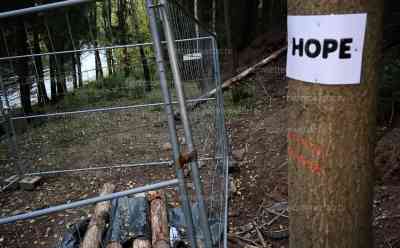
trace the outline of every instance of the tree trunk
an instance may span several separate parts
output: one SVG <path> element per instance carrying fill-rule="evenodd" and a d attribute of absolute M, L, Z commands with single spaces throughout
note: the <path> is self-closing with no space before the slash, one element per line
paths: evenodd
<path fill-rule="evenodd" d="M 135 239 L 133 243 L 132 248 L 151 248 L 151 242 L 149 240 L 143 239 Z"/>
<path fill-rule="evenodd" d="M 36 66 L 38 77 L 37 85 L 38 91 L 38 103 L 41 104 L 47 104 L 49 101 L 44 80 L 43 65 L 41 56 L 34 57 Z M 38 54 L 42 53 L 41 52 L 39 41 L 39 35 L 34 29 L 33 36 L 33 45 L 34 53 Z"/>
<path fill-rule="evenodd" d="M 106 36 L 109 45 L 113 45 L 113 41 L 112 22 L 112 5 L 110 0 L 107 0 L 103 2 L 102 9 L 102 14 L 104 29 Z M 112 75 L 114 71 L 114 67 L 113 52 L 111 49 L 107 49 L 109 50 L 106 50 L 106 56 L 107 62 L 108 76 Z"/>
<path fill-rule="evenodd" d="M 78 80 L 77 76 L 76 61 L 76 55 L 75 53 L 71 55 L 71 61 L 72 65 L 71 69 L 73 85 L 74 90 L 78 88 Z"/>
<path fill-rule="evenodd" d="M 231 72 L 232 76 L 236 75 L 238 66 L 238 60 L 236 50 L 233 43 L 232 34 L 231 15 L 231 11 L 230 1 L 228 0 L 224 0 L 224 10 L 225 26 L 228 49 L 230 49 L 231 57 Z"/>
<path fill-rule="evenodd" d="M 85 234 L 84 239 L 81 245 L 81 248 L 98 248 L 102 247 L 101 245 L 103 233 L 105 229 L 109 216 L 109 213 L 111 209 L 111 201 L 104 201 L 106 202 L 101 202 L 96 205 L 94 214 L 90 221 L 88 228 Z M 110 194 L 114 191 L 115 187 L 114 185 L 107 183 L 103 186 L 99 196 Z"/>
<path fill-rule="evenodd" d="M 117 18 L 118 20 L 118 31 L 119 41 L 120 45 L 125 45 L 127 42 L 127 24 L 126 22 L 127 18 L 127 14 L 126 1 L 124 0 L 118 0 Z M 129 57 L 129 53 L 127 48 L 123 48 L 122 51 L 122 60 L 121 62 L 125 77 L 128 77 L 130 74 L 130 68 L 129 61 L 130 61 Z"/>
<path fill-rule="evenodd" d="M 230 49 L 231 57 L 231 76 L 237 75 L 237 71 L 239 66 L 238 59 L 238 55 L 235 43 L 233 40 L 232 34 L 231 15 L 231 10 L 230 1 L 228 0 L 224 0 L 224 11 L 225 21 L 226 33 L 228 48 Z M 242 96 L 242 91 L 239 87 L 236 87 L 232 88 L 232 99 L 234 103 L 237 103 L 240 99 L 241 94 Z"/>
<path fill-rule="evenodd" d="M 94 3 L 94 8 L 90 10 L 91 14 L 91 19 L 90 17 L 91 26 L 95 28 L 92 29 L 93 39 L 93 44 L 94 48 L 97 48 L 98 47 L 97 36 L 98 31 L 97 20 L 97 3 Z M 103 72 L 101 59 L 99 50 L 95 50 L 94 55 L 95 53 L 95 63 L 96 77 L 96 81 L 99 81 L 103 79 L 104 77 Z"/>
<path fill-rule="evenodd" d="M 261 31 L 262 29 L 262 33 L 268 32 L 269 31 L 270 19 L 270 6 L 271 1 L 269 0 L 263 0 L 262 13 L 261 18 L 262 22 L 261 27 L 262 25 Z"/>
<path fill-rule="evenodd" d="M 15 67 L 16 73 L 18 77 L 18 81 L 20 90 L 20 95 L 21 103 L 24 113 L 33 113 L 31 102 L 31 88 L 32 82 L 30 82 L 28 77 L 29 73 L 28 58 L 22 58 L 17 60 L 16 59 Z M 22 29 L 24 28 L 22 21 L 17 27 L 15 36 L 16 38 L 16 50 L 19 55 L 24 55 L 28 54 L 28 48 L 26 32 Z"/>
<path fill-rule="evenodd" d="M 151 77 L 148 63 L 145 52 L 143 47 L 142 46 L 139 48 L 140 52 L 141 59 L 143 70 L 145 82 L 145 88 L 146 92 L 150 92 L 152 89 L 151 81 Z"/>
<path fill-rule="evenodd" d="M 194 0 L 181 0 L 180 2 L 182 6 L 183 6 L 185 10 L 189 12 L 191 14 L 195 14 L 193 13 L 194 9 Z"/>
<path fill-rule="evenodd" d="M 98 50 L 96 50 L 95 53 L 95 58 L 96 74 L 96 80 L 98 81 L 103 79 L 104 78 L 102 66 L 100 55 Z M 97 47 L 97 42 L 95 42 L 95 47 Z"/>
<path fill-rule="evenodd" d="M 245 9 L 244 11 L 245 17 L 239 19 L 244 19 L 242 30 L 244 31 L 240 33 L 246 33 L 246 35 L 243 35 L 243 43 L 242 47 L 246 47 L 253 42 L 254 38 L 255 38 L 257 33 L 258 11 L 258 1 L 256 0 L 248 0 L 246 1 L 245 2 Z"/>
<path fill-rule="evenodd" d="M 139 47 L 140 58 L 142 65 L 145 83 L 145 91 L 149 93 L 152 89 L 151 80 L 151 78 L 148 61 L 146 57 L 146 55 L 143 45 Z M 143 35 L 140 31 L 138 13 L 137 15 L 137 11 L 135 8 L 134 1 L 131 1 L 132 9 L 133 22 L 133 26 L 134 26 L 138 42 L 143 43 L 144 43 L 144 40 Z"/>
<path fill-rule="evenodd" d="M 108 76 L 111 76 L 114 72 L 114 65 L 115 67 L 114 63 L 112 50 L 107 50 L 106 52 L 107 66 L 108 72 Z"/>
<path fill-rule="evenodd" d="M 61 98 L 62 98 L 65 96 L 66 92 L 66 85 L 65 68 L 64 61 L 65 63 L 64 56 L 65 55 L 59 55 L 58 60 L 56 64 L 57 66 L 57 96 Z M 57 61 L 57 58 L 56 59 Z"/>
<path fill-rule="evenodd" d="M 159 191 L 155 192 L 148 192 L 148 197 L 150 204 L 150 218 L 152 233 L 152 244 L 153 248 L 169 248 L 169 233 L 168 216 L 165 196 L 163 191 Z"/>
<path fill-rule="evenodd" d="M 57 100 L 57 73 L 56 68 L 55 55 L 50 55 L 49 60 L 50 81 L 51 96 L 51 100 L 54 104 Z"/>
<path fill-rule="evenodd" d="M 211 21 L 212 19 L 211 27 L 211 31 L 214 33 L 216 33 L 216 7 L 217 5 L 216 0 L 212 0 L 212 16 Z"/>
<path fill-rule="evenodd" d="M 295 248 L 341 247 L 362 248 L 373 247 L 372 219 L 373 179 L 373 161 L 375 142 L 376 110 L 376 86 L 379 75 L 380 53 L 379 44 L 381 40 L 382 24 L 382 0 L 348 1 L 327 0 L 323 2 L 319 0 L 288 0 L 288 11 L 289 15 L 306 15 L 362 13 L 368 12 L 368 20 L 363 61 L 363 73 L 360 85 L 332 86 L 313 84 L 289 79 L 288 99 L 289 103 L 288 137 L 289 179 L 290 231 L 290 247 Z M 329 38 L 329 29 L 326 34 Z"/>
<path fill-rule="evenodd" d="M 79 88 L 83 87 L 82 68 L 81 70 L 82 67 L 81 62 L 81 54 L 82 53 L 78 52 L 76 54 L 76 62 L 77 70 L 78 80 L 78 84 Z"/>

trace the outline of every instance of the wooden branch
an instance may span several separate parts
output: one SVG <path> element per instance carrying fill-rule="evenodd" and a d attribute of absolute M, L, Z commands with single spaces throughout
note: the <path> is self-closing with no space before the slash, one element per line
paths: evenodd
<path fill-rule="evenodd" d="M 260 67 L 264 66 L 277 58 L 281 55 L 286 51 L 287 47 L 286 46 L 274 52 L 270 55 L 254 65 L 248 68 L 239 74 L 225 81 L 222 85 L 222 90 L 226 90 L 225 89 L 230 87 L 231 85 L 240 81 L 247 77 L 257 69 Z M 209 98 L 212 96 L 217 92 L 217 88 L 215 88 L 200 97 L 199 97 L 195 103 L 188 107 L 188 110 L 192 110 L 203 103 L 207 102 L 206 100 L 202 101 L 200 100 Z"/>
<path fill-rule="evenodd" d="M 223 83 L 222 88 L 223 89 L 224 89 L 237 82 L 242 80 L 251 74 L 252 72 L 260 67 L 264 66 L 277 58 L 285 51 L 286 51 L 287 47 L 286 46 L 272 53 L 271 55 L 245 70 L 239 74 L 228 80 Z M 215 94 L 216 90 L 217 89 L 214 89 L 207 94 L 211 95 Z"/>
<path fill-rule="evenodd" d="M 149 240 L 143 239 L 135 239 L 133 243 L 133 244 L 132 248 L 151 248 L 151 242 Z"/>
<path fill-rule="evenodd" d="M 169 230 L 167 210 L 166 201 L 165 196 L 163 191 L 154 191 L 148 193 L 148 197 L 150 204 L 150 218 L 152 233 L 152 248 L 170 248 L 169 241 Z"/>
<path fill-rule="evenodd" d="M 274 52 L 270 55 L 254 65 L 248 68 L 239 74 L 225 81 L 222 85 L 222 89 L 228 88 L 229 87 L 233 84 L 237 82 L 242 80 L 248 76 L 255 70 L 260 67 L 264 66 L 277 58 L 285 51 L 286 51 L 287 47 L 286 46 Z M 205 94 L 202 98 L 206 98 L 211 96 L 215 94 L 217 90 L 215 87 L 214 89 Z"/>
<path fill-rule="evenodd" d="M 267 247 L 267 243 L 266 243 L 264 238 L 259 228 L 258 227 L 257 223 L 254 221 L 253 223 L 258 237 L 262 245 L 262 247 L 266 248 Z"/>
<path fill-rule="evenodd" d="M 107 221 L 109 217 L 109 213 L 111 209 L 111 205 L 110 201 L 103 202 L 97 203 L 95 209 L 93 217 L 91 219 L 83 241 L 80 248 L 99 248 L 101 245 L 102 237 Z M 103 186 L 99 196 L 110 194 L 114 191 L 115 187 L 113 184 L 107 183 Z"/>

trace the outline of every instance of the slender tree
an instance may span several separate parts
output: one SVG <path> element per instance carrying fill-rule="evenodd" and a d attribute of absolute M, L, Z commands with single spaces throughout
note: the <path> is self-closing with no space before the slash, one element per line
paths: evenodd
<path fill-rule="evenodd" d="M 233 39 L 232 36 L 231 14 L 231 8 L 230 1 L 228 0 L 224 0 L 224 15 L 225 23 L 226 37 L 228 49 L 230 49 L 231 55 L 231 64 L 232 62 L 231 71 L 232 75 L 235 75 L 237 72 L 238 64 L 238 60 L 237 51 L 234 45 Z"/>
<path fill-rule="evenodd" d="M 52 103 L 55 103 L 57 100 L 57 80 L 56 73 L 57 75 L 56 66 L 55 67 L 56 63 L 55 55 L 50 55 L 49 58 L 49 63 L 50 81 L 51 100 Z"/>
<path fill-rule="evenodd" d="M 381 52 L 379 48 L 382 30 L 382 0 L 347 1 L 327 0 L 288 0 L 288 11 L 289 15 L 306 15 L 368 13 L 367 31 L 363 59 L 363 71 L 361 85 L 332 86 L 313 84 L 289 79 L 289 119 L 288 123 L 289 185 L 290 229 L 290 247 L 295 248 L 341 247 L 362 248 L 373 247 L 372 223 L 373 175 L 373 161 L 375 141 L 376 111 L 376 87 L 379 75 L 380 57 Z"/>
<path fill-rule="evenodd" d="M 113 45 L 113 41 L 112 22 L 112 4 L 111 0 L 105 0 L 107 1 L 103 1 L 102 8 L 103 29 L 104 29 L 106 37 L 108 44 Z M 110 76 L 114 73 L 115 69 L 115 63 L 113 55 L 113 51 L 111 49 L 107 49 L 109 50 L 106 50 L 106 57 L 107 61 L 108 75 Z"/>
<path fill-rule="evenodd" d="M 59 55 L 56 55 L 56 65 L 57 75 L 56 73 L 57 81 L 57 95 L 59 98 L 63 98 L 67 92 L 66 80 L 65 67 L 65 55 L 63 54 Z"/>
<path fill-rule="evenodd" d="M 217 10 L 217 0 L 212 0 L 212 9 L 211 13 L 212 11 L 211 24 L 211 31 L 215 33 L 216 33 L 216 26 Z"/>
<path fill-rule="evenodd" d="M 43 65 L 42 58 L 41 56 L 37 56 L 33 59 L 35 59 L 36 68 L 38 76 L 37 89 L 38 87 L 38 100 L 39 104 L 46 104 L 50 101 L 49 100 L 46 89 L 44 78 Z M 34 29 L 36 30 L 33 30 L 33 49 L 34 53 L 39 54 L 41 53 L 40 43 L 40 39 L 38 30 Z"/>
<path fill-rule="evenodd" d="M 117 29 L 118 31 L 119 43 L 122 44 L 126 44 L 128 40 L 127 33 L 127 5 L 126 0 L 117 0 L 117 15 L 118 25 Z M 129 76 L 130 72 L 129 57 L 129 53 L 127 48 L 123 48 L 122 51 L 122 63 L 121 63 L 126 77 Z"/>
<path fill-rule="evenodd" d="M 93 46 L 96 48 L 98 47 L 98 36 L 97 15 L 97 3 L 95 2 L 94 1 L 92 9 L 91 7 L 89 11 L 89 16 L 88 20 L 89 24 L 89 30 L 92 41 Z M 103 72 L 101 59 L 99 50 L 95 50 L 94 55 L 95 53 L 95 60 L 96 80 L 98 81 L 103 79 L 104 77 Z"/>
<path fill-rule="evenodd" d="M 150 71 L 149 66 L 144 47 L 140 45 L 139 50 L 140 58 L 143 70 L 143 74 L 145 82 L 145 90 L 148 92 L 152 90 L 151 79 Z M 138 6 L 135 5 L 135 1 L 131 0 L 131 12 L 136 40 L 140 43 L 144 43 L 144 35 L 141 31 L 140 29 L 140 25 L 139 21 L 140 21 L 138 13 Z"/>
<path fill-rule="evenodd" d="M 78 80 L 78 86 L 79 88 L 83 87 L 82 68 L 81 70 L 82 67 L 81 62 L 81 54 L 82 53 L 78 52 L 76 54 L 76 64 Z"/>
<path fill-rule="evenodd" d="M 15 67 L 16 73 L 18 77 L 19 89 L 20 91 L 21 103 L 24 113 L 33 113 L 31 101 L 31 87 L 32 83 L 29 79 L 29 60 L 26 58 L 22 58 L 17 60 L 16 59 Z M 23 20 L 21 19 L 17 23 L 15 31 L 15 46 L 17 53 L 21 55 L 25 55 L 29 53 L 27 49 L 28 48 L 27 39 L 28 38 L 24 29 Z"/>
<path fill-rule="evenodd" d="M 74 90 L 78 88 L 78 79 L 77 75 L 76 60 L 76 55 L 77 54 L 73 53 L 71 55 L 71 73 L 72 77 L 73 85 Z"/>

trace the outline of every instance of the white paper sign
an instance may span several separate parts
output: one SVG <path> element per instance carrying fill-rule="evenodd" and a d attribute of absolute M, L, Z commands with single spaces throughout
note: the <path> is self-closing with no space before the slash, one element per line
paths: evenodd
<path fill-rule="evenodd" d="M 288 16 L 288 43 L 287 66 L 287 77 L 303 81 L 312 83 L 333 85 L 344 84 L 359 84 L 361 79 L 362 59 L 367 18 L 367 14 L 349 14 L 345 15 L 325 15 L 303 16 Z"/>
<path fill-rule="evenodd" d="M 191 54 L 187 54 L 183 55 L 183 61 L 187 61 L 198 60 L 202 59 L 202 54 L 200 53 L 193 53 Z"/>

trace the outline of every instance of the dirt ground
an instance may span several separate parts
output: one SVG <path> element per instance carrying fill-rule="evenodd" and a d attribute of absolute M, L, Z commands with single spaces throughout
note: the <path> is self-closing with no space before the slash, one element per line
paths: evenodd
<path fill-rule="evenodd" d="M 124 111 L 109 113 L 86 114 L 79 116 L 46 120 L 18 136 L 19 162 L 25 172 L 51 171 L 58 170 L 71 170 L 91 167 L 114 166 L 121 166 L 145 162 L 165 162 L 171 160 L 171 155 L 166 118 L 159 107 L 154 108 Z M 59 173 L 43 177 L 42 182 L 32 191 L 20 190 L 10 190 L 0 193 L 0 213 L 2 217 L 9 216 L 96 196 L 104 183 L 111 182 L 116 186 L 116 191 L 122 191 L 152 183 L 176 178 L 173 167 L 162 165 L 151 165 L 132 168 L 118 168 L 85 172 L 79 172 Z M 62 238 L 64 231 L 71 225 L 91 216 L 93 210 L 93 206 L 87 206 L 37 218 L 37 219 L 0 226 L 0 247 L 54 247 Z M 213 177 L 215 171 L 213 160 L 206 160 L 214 157 L 215 133 L 213 116 L 214 110 L 214 103 L 205 103 L 190 116 L 193 123 L 193 134 L 201 166 L 201 174 L 205 184 L 205 191 L 207 195 L 211 195 L 211 183 L 218 177 Z M 13 175 L 16 171 L 16 161 L 2 161 L 2 176 Z M 170 207 L 179 206 L 177 193 L 175 189 L 168 189 L 166 193 Z M 178 124 L 178 134 L 181 145 L 185 146 L 182 124 Z M 188 177 L 190 192 L 193 187 Z"/>

